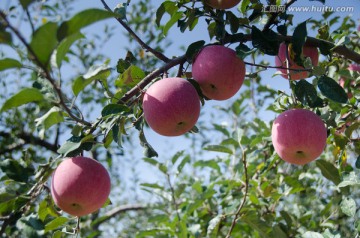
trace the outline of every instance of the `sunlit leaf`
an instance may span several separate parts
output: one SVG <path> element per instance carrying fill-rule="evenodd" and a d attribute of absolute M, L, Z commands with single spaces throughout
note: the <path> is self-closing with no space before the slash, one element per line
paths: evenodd
<path fill-rule="evenodd" d="M 14 59 L 8 58 L 4 58 L 6 59 L 1 59 L 0 62 L 0 71 L 2 71 L 13 68 L 21 68 L 22 66 L 22 64 L 18 61 Z"/>
<path fill-rule="evenodd" d="M 3 105 L 0 111 L 5 111 L 15 107 L 18 107 L 25 104 L 32 102 L 40 101 L 44 99 L 43 95 L 42 94 L 38 89 L 34 88 L 25 88 L 20 91 L 8 99 L 7 100 Z"/>

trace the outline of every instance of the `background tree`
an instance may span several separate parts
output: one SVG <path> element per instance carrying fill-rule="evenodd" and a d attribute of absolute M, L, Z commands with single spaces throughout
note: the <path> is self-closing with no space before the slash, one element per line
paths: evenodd
<path fill-rule="evenodd" d="M 1 84 L 0 151 L 0 233 L 2 237 L 65 237 L 71 234 L 88 237 L 358 237 L 360 232 L 359 211 L 359 184 L 360 154 L 359 127 L 360 35 L 356 20 L 338 11 L 360 12 L 356 0 L 348 2 L 353 8 L 337 9 L 332 1 L 310 1 L 307 6 L 319 6 L 315 18 L 303 19 L 292 7 L 300 6 L 295 2 L 243 0 L 234 8 L 223 10 L 215 9 L 201 1 L 190 0 L 166 1 L 136 0 L 110 4 L 103 0 L 82 7 L 76 2 L 64 0 L 58 1 L 19 0 L 0 2 L 0 80 Z M 156 135 L 147 126 L 143 117 L 141 101 L 144 92 L 151 83 L 169 75 L 187 78 L 199 89 L 192 79 L 191 67 L 194 57 L 203 46 L 215 42 L 236 50 L 237 56 L 245 61 L 247 71 L 244 83 L 240 91 L 228 101 L 216 102 L 202 98 L 202 112 L 196 127 L 181 137 L 169 138 Z M 51 199 L 49 182 L 52 172 L 64 158 L 82 154 L 87 155 L 102 163 L 111 174 L 112 188 L 108 202 L 100 211 L 77 219 L 59 210 Z M 281 160 L 274 150 L 271 138 L 272 121 L 282 112 L 294 107 L 310 109 L 320 115 L 327 128 L 327 147 L 318 160 L 302 166 L 292 165 Z M 311 78 L 294 81 L 272 76 L 272 69 L 285 69 L 289 78 L 290 72 L 287 67 L 274 65 L 281 42 L 292 43 L 290 52 L 297 64 L 303 65 Z M 310 61 L 301 57 L 301 50 L 305 44 L 319 49 L 321 56 L 318 66 L 313 67 Z M 190 36 L 186 45 L 171 35 Z M 107 46 L 112 54 L 105 54 Z M 141 145 L 144 155 L 138 152 Z"/>

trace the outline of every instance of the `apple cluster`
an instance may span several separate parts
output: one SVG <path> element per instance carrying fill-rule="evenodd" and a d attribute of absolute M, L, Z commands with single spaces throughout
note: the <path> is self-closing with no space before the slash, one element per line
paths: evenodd
<path fill-rule="evenodd" d="M 52 175 L 51 188 L 51 194 L 56 205 L 64 211 L 74 216 L 80 217 L 94 212 L 101 208 L 106 202 L 110 193 L 111 184 L 109 175 L 105 167 L 94 159 L 78 156 L 65 159 L 56 169 Z M 162 79 L 152 84 L 145 92 L 142 103 L 145 120 L 154 131 L 163 136 L 179 136 L 189 131 L 195 126 L 200 114 L 200 97 L 192 83 L 185 79 L 178 77 L 171 77 Z M 316 159 L 323 151 L 326 145 L 327 133 L 325 125 L 319 116 L 311 111 L 304 109 L 290 109 L 280 114 L 273 123 L 271 136 L 275 151 L 284 161 L 294 164 L 303 165 Z M 235 51 L 222 45 L 207 45 L 197 54 L 192 64 L 192 74 L 194 79 L 198 84 L 205 98 L 215 100 L 227 100 L 236 94 L 240 89 L 244 81 L 246 69 L 243 60 L 238 58 Z M 291 50 L 284 42 L 280 46 L 278 55 L 275 59 L 275 64 L 279 67 L 283 77 L 292 80 L 297 80 L 309 77 L 309 72 L 301 71 L 305 67 L 297 65 L 294 61 Z M 205 0 L 204 2 L 213 8 L 222 10 L 231 8 L 237 5 L 241 0 Z M 316 48 L 305 45 L 303 49 L 303 57 L 310 57 L 312 64 L 317 66 L 319 54 Z"/>
<path fill-rule="evenodd" d="M 200 114 L 200 99 L 197 91 L 193 85 L 188 81 L 182 78 L 176 77 L 172 78 L 165 78 L 156 82 L 149 87 L 146 91 L 143 98 L 143 107 L 144 117 L 149 126 L 157 133 L 164 136 L 179 136 L 189 131 L 195 126 Z M 204 96 L 209 99 L 218 100 L 225 100 L 235 95 L 242 85 L 245 77 L 245 63 L 239 58 L 238 58 L 235 51 L 222 45 L 211 45 L 203 48 L 194 59 L 192 70 L 194 80 L 198 83 Z"/>

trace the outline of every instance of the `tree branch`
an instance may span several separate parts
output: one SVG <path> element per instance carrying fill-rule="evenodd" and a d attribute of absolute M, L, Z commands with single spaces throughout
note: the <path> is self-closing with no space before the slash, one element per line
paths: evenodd
<path fill-rule="evenodd" d="M 143 49 L 145 49 L 153 54 L 154 56 L 163 61 L 166 63 L 170 61 L 170 59 L 168 58 L 160 52 L 152 48 L 143 41 L 141 39 L 124 21 L 120 18 L 115 18 L 125 29 L 140 45 Z M 111 12 L 113 12 L 110 8 L 105 1 L 106 0 L 101 0 L 102 4 L 103 4 L 105 9 Z"/>
<path fill-rule="evenodd" d="M 22 144 L 18 144 L 18 145 L 11 148 L 6 149 L 0 152 L 0 154 L 4 154 L 4 153 L 13 151 L 20 148 L 24 145 L 27 144 L 31 144 L 43 147 L 55 153 L 57 152 L 58 146 L 55 144 L 50 143 L 38 137 L 32 135 L 25 132 L 24 132 L 14 135 L 18 138 L 22 139 L 25 142 Z M 0 132 L 0 136 L 6 138 L 12 137 L 15 136 L 7 132 L 1 131 Z"/>
<path fill-rule="evenodd" d="M 149 206 L 141 204 L 126 204 L 128 205 L 123 205 L 116 207 L 113 209 L 107 212 L 102 216 L 104 217 L 92 225 L 97 227 L 101 224 L 122 213 L 124 213 L 130 211 L 134 211 L 143 210 L 149 207 Z"/>

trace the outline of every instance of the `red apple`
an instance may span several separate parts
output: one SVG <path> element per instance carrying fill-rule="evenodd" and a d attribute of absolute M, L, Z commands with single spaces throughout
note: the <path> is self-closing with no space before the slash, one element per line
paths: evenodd
<path fill-rule="evenodd" d="M 237 93 L 243 83 L 245 75 L 245 63 L 239 58 L 238 58 L 235 51 L 222 45 L 209 45 L 211 46 L 204 47 L 195 58 L 192 68 L 192 73 L 193 77 L 199 84 L 204 95 L 210 99 L 219 100 L 224 100 L 228 99 Z"/>
<path fill-rule="evenodd" d="M 289 63 L 289 68 L 292 69 L 304 69 L 304 67 L 297 65 L 291 57 L 291 52 L 289 48 L 288 47 L 288 52 L 286 52 L 287 47 L 285 43 L 281 43 L 280 46 L 278 54 L 279 55 L 275 57 L 275 65 L 278 67 L 287 67 L 287 64 L 286 59 L 288 59 Z M 317 66 L 318 64 L 319 53 L 316 47 L 306 46 L 306 44 L 303 48 L 303 52 L 302 52 L 304 57 L 310 57 L 313 66 Z M 307 78 L 309 77 L 309 72 L 305 71 L 298 71 L 290 70 L 291 80 L 297 80 Z M 288 79 L 288 74 L 287 69 L 279 69 L 279 72 L 280 70 L 282 74 L 281 74 L 284 78 Z"/>
<path fill-rule="evenodd" d="M 350 86 L 355 86 L 355 81 L 353 80 L 350 81 L 350 85 L 349 86 L 345 88 L 345 84 L 347 80 L 351 80 L 350 79 L 346 79 L 342 77 L 341 77 L 339 81 L 339 85 L 347 91 L 347 94 L 349 99 L 353 97 L 353 94 L 351 93 Z"/>
<path fill-rule="evenodd" d="M 216 9 L 220 9 L 222 10 L 231 8 L 237 5 L 241 0 L 205 0 L 205 3 L 210 6 Z"/>
<path fill-rule="evenodd" d="M 356 71 L 360 73 L 360 65 L 356 64 L 350 64 L 348 68 L 348 70 L 352 71 Z"/>
<path fill-rule="evenodd" d="M 86 215 L 94 212 L 101 208 L 105 203 L 109 195 L 111 186 L 110 177 L 106 169 L 100 163 L 93 159 L 80 156 L 66 159 L 57 167 L 52 176 L 51 187 L 51 195 L 56 205 L 65 212 L 78 217 Z"/>
<path fill-rule="evenodd" d="M 323 122 L 320 117 L 311 111 L 304 109 L 291 109 L 280 114 L 275 120 L 272 127 L 272 141 L 276 152 L 283 160 L 293 164 L 303 165 L 312 161 L 321 155 L 326 145 L 327 135 L 327 130 Z"/>
<path fill-rule="evenodd" d="M 150 127 L 156 132 L 165 136 L 178 136 L 187 132 L 193 128 L 199 118 L 200 112 L 200 102 L 198 94 L 196 90 L 192 84 L 183 78 L 174 77 L 176 78 L 167 78 L 157 81 L 148 88 L 143 98 L 143 110 L 145 119 Z"/>

